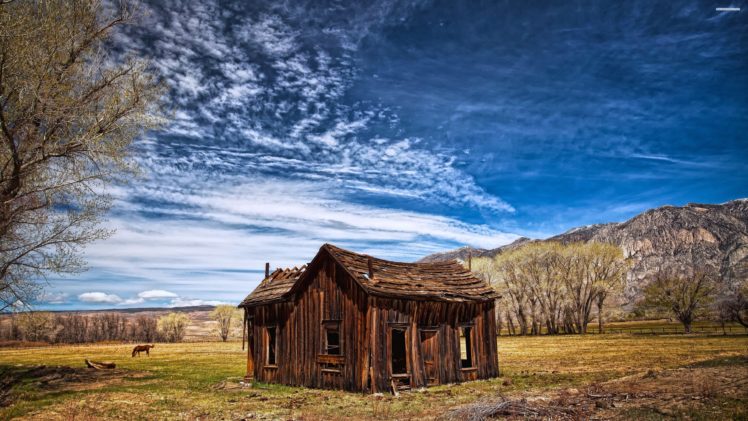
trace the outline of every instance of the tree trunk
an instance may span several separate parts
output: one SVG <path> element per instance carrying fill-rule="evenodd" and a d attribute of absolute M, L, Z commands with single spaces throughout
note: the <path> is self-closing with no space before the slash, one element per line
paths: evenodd
<path fill-rule="evenodd" d="M 743 327 L 748 328 L 748 319 L 743 319 L 745 318 L 741 317 L 740 310 L 737 310 L 735 313 L 735 318 L 737 322 L 743 326 Z"/>
<path fill-rule="evenodd" d="M 599 294 L 597 299 L 598 319 L 598 333 L 601 334 L 604 332 L 603 321 L 603 314 L 602 310 L 604 305 L 605 295 L 601 294 Z"/>
<path fill-rule="evenodd" d="M 506 312 L 506 313 L 509 335 L 514 336 L 515 334 L 515 328 L 513 320 L 509 311 Z"/>
<path fill-rule="evenodd" d="M 690 321 L 685 321 L 683 322 L 685 333 L 687 334 L 692 332 L 692 330 L 691 325 L 692 325 Z"/>

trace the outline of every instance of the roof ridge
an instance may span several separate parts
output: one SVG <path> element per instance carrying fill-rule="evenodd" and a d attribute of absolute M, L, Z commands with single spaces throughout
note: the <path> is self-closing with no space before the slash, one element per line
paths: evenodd
<path fill-rule="evenodd" d="M 449 301 L 484 301 L 494 299 L 498 296 L 493 288 L 457 261 L 426 263 L 397 262 L 374 257 L 368 254 L 355 252 L 325 242 L 310 263 L 285 269 L 278 269 L 264 281 L 243 301 L 241 305 L 258 305 L 285 300 L 294 295 L 319 268 L 318 261 L 325 258 L 323 252 L 346 272 L 351 278 L 365 293 L 385 297 L 400 297 L 405 299 Z"/>
<path fill-rule="evenodd" d="M 398 265 L 406 265 L 411 266 L 415 265 L 423 267 L 436 267 L 454 265 L 456 264 L 462 266 L 458 261 L 454 259 L 445 261 L 429 262 L 408 262 L 389 260 L 377 257 L 369 254 L 352 251 L 335 245 L 330 243 L 324 243 L 322 247 L 332 251 L 340 251 L 363 257 L 371 257 L 373 260 Z"/>

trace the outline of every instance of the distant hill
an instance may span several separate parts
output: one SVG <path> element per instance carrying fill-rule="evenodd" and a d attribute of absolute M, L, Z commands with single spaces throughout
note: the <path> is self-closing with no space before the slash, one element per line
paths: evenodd
<path fill-rule="evenodd" d="M 418 262 L 434 262 L 454 260 L 465 262 L 469 256 L 475 257 L 494 256 L 506 250 L 518 247 L 528 242 L 532 242 L 533 240 L 526 237 L 522 237 L 509 244 L 493 249 L 485 249 L 475 248 L 468 246 L 449 251 L 436 253 L 429 255 L 419 260 Z"/>
<path fill-rule="evenodd" d="M 201 305 L 197 306 L 169 307 L 152 307 L 130 308 L 89 309 L 79 310 L 44 310 L 45 312 L 66 314 L 69 313 L 88 314 L 105 313 L 122 313 L 126 314 L 147 313 L 180 312 L 189 313 L 211 311 L 216 307 L 212 305 Z M 10 312 L 5 312 L 0 314 L 10 314 Z"/>
<path fill-rule="evenodd" d="M 474 256 L 494 256 L 506 250 L 533 241 L 587 242 L 592 241 L 612 243 L 621 247 L 626 257 L 632 259 L 634 263 L 628 275 L 627 295 L 634 296 L 659 267 L 689 267 L 697 269 L 709 267 L 716 268 L 727 283 L 748 277 L 748 199 L 740 199 L 720 204 L 699 204 L 691 203 L 683 207 L 665 206 L 646 211 L 624 222 L 591 225 L 572 229 L 562 234 L 543 240 L 520 239 L 511 244 L 489 250 L 464 247 L 456 250 L 433 254 L 420 260 L 426 262 L 454 259 L 465 260 L 470 252 Z"/>
<path fill-rule="evenodd" d="M 198 306 L 168 307 L 153 307 L 131 308 L 116 308 L 106 309 L 84 310 L 64 310 L 54 311 L 52 312 L 67 313 L 140 313 L 147 312 L 151 313 L 170 312 L 184 312 L 188 313 L 204 311 L 211 311 L 216 307 L 212 305 L 200 305 Z"/>

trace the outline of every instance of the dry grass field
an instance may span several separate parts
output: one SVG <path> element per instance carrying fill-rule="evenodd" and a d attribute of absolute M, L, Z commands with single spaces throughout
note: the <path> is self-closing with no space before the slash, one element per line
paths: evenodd
<path fill-rule="evenodd" d="M 150 357 L 130 358 L 131 344 L 61 346 L 0 350 L 0 418 L 80 420 L 99 419 L 301 419 L 305 420 L 340 419 L 460 419 L 482 413 L 493 407 L 514 408 L 513 418 L 528 418 L 517 411 L 563 419 L 660 419 L 664 417 L 696 419 L 748 419 L 748 336 L 689 336 L 589 335 L 584 336 L 528 337 L 503 337 L 499 339 L 502 377 L 490 380 L 443 386 L 403 393 L 398 397 L 388 395 L 370 395 L 261 384 L 246 388 L 239 385 L 245 362 L 240 343 L 201 342 L 174 344 L 157 344 Z M 84 358 L 117 362 L 116 370 L 98 371 L 84 368 Z"/>

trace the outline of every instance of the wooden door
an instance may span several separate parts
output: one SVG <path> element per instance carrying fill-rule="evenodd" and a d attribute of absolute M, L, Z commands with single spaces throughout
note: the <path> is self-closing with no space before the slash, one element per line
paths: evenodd
<path fill-rule="evenodd" d="M 438 330 L 421 330 L 420 334 L 421 354 L 423 361 L 425 373 L 425 377 L 428 385 L 434 385 L 439 384 L 438 367 Z"/>

